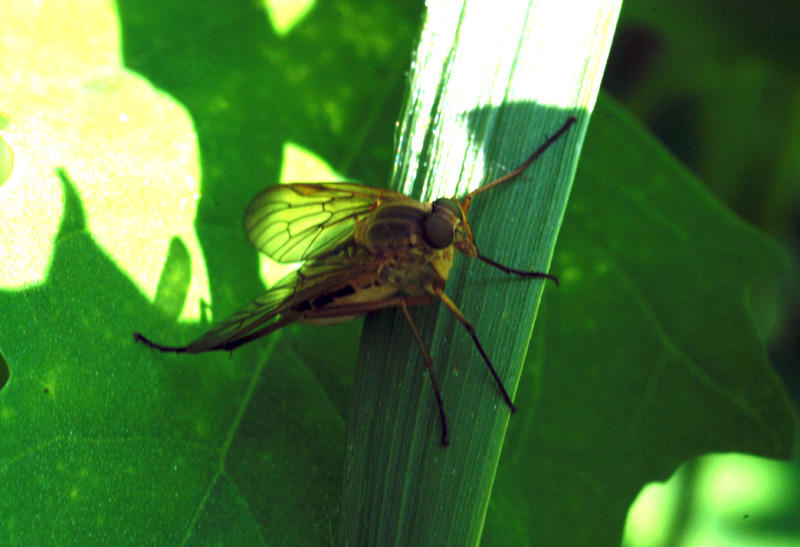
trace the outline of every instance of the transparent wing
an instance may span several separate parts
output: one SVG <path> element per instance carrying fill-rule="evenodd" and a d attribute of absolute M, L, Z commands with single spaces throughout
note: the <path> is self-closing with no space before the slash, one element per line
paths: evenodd
<path fill-rule="evenodd" d="M 293 313 L 293 308 L 325 292 L 347 283 L 349 279 L 367 270 L 367 265 L 352 260 L 342 253 L 343 255 L 322 260 L 313 260 L 306 263 L 299 269 L 282 278 L 263 295 L 188 345 L 187 350 L 190 354 L 217 349 L 232 349 L 258 331 L 269 328 L 279 316 Z"/>
<path fill-rule="evenodd" d="M 320 184 L 281 184 L 272 186 L 256 196 L 249 206 L 244 217 L 244 228 L 250 242 L 260 251 L 280 263 L 291 263 L 325 256 L 336 251 L 352 240 L 357 223 L 368 216 L 381 202 L 388 200 L 411 200 L 406 196 L 390 190 L 373 188 L 354 184 L 338 183 Z"/>

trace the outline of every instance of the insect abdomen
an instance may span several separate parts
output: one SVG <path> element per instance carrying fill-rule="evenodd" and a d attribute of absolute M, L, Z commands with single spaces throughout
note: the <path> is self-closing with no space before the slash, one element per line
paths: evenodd
<path fill-rule="evenodd" d="M 369 303 L 381 301 L 396 295 L 398 291 L 397 287 L 387 284 L 372 276 L 363 276 L 333 290 L 318 295 L 313 298 L 296 305 L 293 309 L 294 312 L 301 314 L 310 310 L 331 309 L 362 303 Z M 317 318 L 304 318 L 300 321 L 317 325 L 330 325 L 352 320 L 364 314 L 359 312 L 358 314 Z"/>

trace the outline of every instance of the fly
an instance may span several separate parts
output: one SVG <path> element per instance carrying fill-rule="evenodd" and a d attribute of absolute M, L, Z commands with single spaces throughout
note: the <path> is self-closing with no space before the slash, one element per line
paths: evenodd
<path fill-rule="evenodd" d="M 377 310 L 399 307 L 410 325 L 427 367 L 438 406 L 442 430 L 441 443 L 446 447 L 449 443 L 447 422 L 442 398 L 433 368 L 433 362 L 409 313 L 409 306 L 425 305 L 438 297 L 466 329 L 485 362 L 511 412 L 516 408 L 470 323 L 443 291 L 456 251 L 478 259 L 509 274 L 530 278 L 546 278 L 558 284 L 556 276 L 541 272 L 516 270 L 502 265 L 479 253 L 467 217 L 472 200 L 476 195 L 516 178 L 578 120 L 571 116 L 565 124 L 516 169 L 459 199 L 441 198 L 425 204 L 391 190 L 344 183 L 299 183 L 274 185 L 257 195 L 248 207 L 243 223 L 248 240 L 261 252 L 280 263 L 305 262 L 300 268 L 284 277 L 251 304 L 186 346 L 174 347 L 155 343 L 137 332 L 133 339 L 161 352 L 196 353 L 218 350 L 229 351 L 297 321 L 323 325 L 347 321 Z"/>

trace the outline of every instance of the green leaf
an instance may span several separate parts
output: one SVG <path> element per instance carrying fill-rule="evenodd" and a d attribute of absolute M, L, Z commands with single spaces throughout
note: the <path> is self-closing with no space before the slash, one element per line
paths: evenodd
<path fill-rule="evenodd" d="M 0 189 L 0 352 L 11 376 L 0 392 L 0 448 L 2 537 L 11 544 L 172 544 L 189 542 L 231 544 L 327 544 L 335 532 L 346 414 L 348 410 L 359 323 L 322 330 L 300 326 L 232 355 L 168 356 L 133 343 L 134 330 L 167 343 L 186 343 L 214 322 L 263 293 L 256 254 L 243 236 L 240 217 L 249 198 L 277 180 L 287 142 L 339 161 L 336 167 L 372 181 L 375 170 L 385 179 L 392 156 L 392 132 L 420 7 L 401 2 L 343 13 L 326 5 L 309 12 L 287 37 L 277 37 L 258 5 L 185 4 L 118 2 L 119 14 L 105 0 L 72 5 L 19 3 L 5 11 L 6 35 L 0 79 L 4 82 L 3 139 L 14 154 L 13 172 Z M 343 38 L 361 24 L 359 39 Z M 308 57 L 321 60 L 309 68 Z"/>
<path fill-rule="evenodd" d="M 264 541 L 264 537 L 326 538 L 338 496 L 338 472 L 344 429 L 343 416 L 291 347 L 300 343 L 277 344 L 279 337 L 265 345 L 248 347 L 230 359 L 225 355 L 204 355 L 189 359 L 165 356 L 132 343 L 132 329 L 141 329 L 167 339 L 191 338 L 189 329 L 177 328 L 167 315 L 156 319 L 153 309 L 77 223 L 65 223 L 56 244 L 50 275 L 42 287 L 26 291 L 0 292 L 0 314 L 19 319 L 4 326 L 0 343 L 11 373 L 10 381 L 0 394 L 3 412 L 1 468 L 5 477 L 1 488 L 7 535 L 15 543 L 42 544 L 57 531 L 71 543 L 177 543 L 181 538 Z M 84 217 L 74 190 L 66 184 L 65 219 Z M 280 522 L 279 533 L 269 530 Z"/>
<path fill-rule="evenodd" d="M 185 343 L 262 292 L 257 258 L 240 229 L 242 211 L 253 194 L 278 180 L 287 143 L 315 152 L 352 178 L 382 185 L 393 159 L 392 134 L 421 6 L 399 1 L 366 7 L 360 2 L 317 6 L 277 34 L 257 5 L 236 3 L 117 2 L 117 14 L 105 2 L 15 3 L 4 12 L 2 137 L 14 160 L 0 193 L 0 357 L 11 375 L 0 389 L 0 528 L 9 544 L 331 544 L 338 532 L 342 467 L 360 322 L 325 328 L 296 326 L 227 355 L 169 356 L 132 343 L 132 333 L 139 330 L 165 343 Z M 516 398 L 521 410 L 512 419 L 485 523 L 484 544 L 573 543 L 584 537 L 610 544 L 618 538 L 629 503 L 642 483 L 667 476 L 681 460 L 708 450 L 738 450 L 784 458 L 792 439 L 785 395 L 767 368 L 763 351 L 743 308 L 749 283 L 776 275 L 784 263 L 773 247 L 729 215 L 620 114 L 604 107 L 595 114 L 552 268 L 562 278 L 562 289 L 548 288 Z M 519 214 L 519 188 L 548 192 L 560 159 L 543 159 L 536 181 L 501 190 L 513 199 L 477 201 L 472 212 L 481 248 L 494 259 L 543 268 L 553 239 L 538 216 Z M 465 112 L 470 137 L 488 152 L 485 162 L 464 167 L 472 184 L 506 170 L 563 120 L 563 112 L 516 104 L 502 112 L 491 108 Z M 437 363 L 463 358 L 456 378 L 445 373 L 445 403 L 470 409 L 453 391 L 458 382 L 480 390 L 502 421 L 505 409 L 461 325 L 449 320 L 430 348 Z M 487 281 L 492 292 L 517 283 L 528 305 L 537 298 L 536 284 L 507 279 L 498 272 L 462 259 L 447 290 L 480 321 L 481 295 L 458 287 Z M 372 360 L 375 371 L 413 376 L 420 402 L 400 409 L 417 415 L 432 442 L 425 466 L 441 465 L 437 418 L 423 363 L 416 358 L 405 370 L 391 370 Z M 510 340 L 489 321 L 478 332 L 500 369 L 523 353 L 526 343 Z M 541 244 L 535 255 L 494 245 L 508 225 L 520 223 Z M 392 351 L 417 353 L 410 334 L 401 321 Z M 510 131 L 497 143 L 480 140 L 494 122 Z M 455 441 L 481 436 L 454 416 Z M 467 500 L 476 487 L 452 482 Z M 515 144 L 515 120 L 528 128 Z M 454 149 L 452 166 L 460 164 L 463 150 Z M 682 330 L 686 314 L 699 327 Z"/>
<path fill-rule="evenodd" d="M 563 2 L 509 2 L 503 6 L 503 17 L 495 17 L 497 5 L 490 1 L 468 1 L 462 5 L 451 2 L 431 2 L 410 78 L 410 91 L 398 138 L 400 158 L 392 186 L 426 200 L 432 197 L 459 196 L 516 168 L 573 114 L 580 123 L 553 145 L 515 182 L 478 196 L 469 214 L 479 248 L 492 259 L 517 269 L 547 271 L 566 204 L 585 127 L 594 104 L 619 7 L 615 2 L 586 2 L 579 13 Z M 355 383 L 353 409 L 348 428 L 339 542 L 343 544 L 471 545 L 479 542 L 510 411 L 472 340 L 447 308 L 436 303 L 412 311 L 412 317 L 432 357 L 448 423 L 450 447 L 440 446 L 442 428 L 430 380 L 403 314 L 389 310 L 366 319 Z M 481 343 L 510 392 L 515 390 L 544 282 L 520 279 L 461 256 L 456 259 L 445 290 L 473 326 Z"/>

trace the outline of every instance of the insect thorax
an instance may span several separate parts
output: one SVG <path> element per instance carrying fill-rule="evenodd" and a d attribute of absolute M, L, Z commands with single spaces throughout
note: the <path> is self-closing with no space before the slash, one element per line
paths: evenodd
<path fill-rule="evenodd" d="M 421 203 L 409 200 L 402 203 L 387 203 L 379 206 L 367 220 L 363 237 L 363 245 L 371 252 L 376 255 L 387 249 L 395 249 L 413 247 L 422 244 L 422 226 L 426 217 L 431 211 L 431 204 Z"/>
<path fill-rule="evenodd" d="M 364 248 L 376 258 L 377 274 L 381 280 L 408 294 L 419 295 L 432 293 L 432 284 L 443 284 L 447 278 L 452 264 L 454 251 L 452 246 L 441 249 L 434 249 L 426 244 L 422 235 L 423 222 L 431 213 L 431 204 L 410 201 L 402 203 L 388 203 L 378 207 L 357 236 Z"/>
<path fill-rule="evenodd" d="M 380 277 L 388 283 L 397 287 L 407 294 L 416 295 L 433 294 L 433 286 L 442 287 L 448 276 L 453 262 L 454 250 L 452 246 L 441 250 L 433 250 L 422 245 L 410 246 L 405 249 L 397 249 L 387 250 L 378 257 L 380 263 L 379 270 Z"/>

